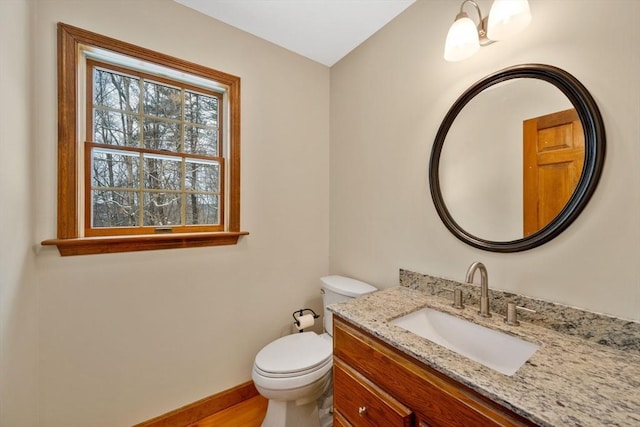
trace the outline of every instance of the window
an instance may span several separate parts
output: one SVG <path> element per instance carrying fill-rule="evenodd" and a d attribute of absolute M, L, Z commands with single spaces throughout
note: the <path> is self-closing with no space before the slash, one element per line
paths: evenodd
<path fill-rule="evenodd" d="M 85 153 L 85 182 L 90 183 L 85 189 L 85 235 L 135 234 L 176 231 L 221 231 L 224 192 L 222 174 L 224 163 L 221 147 L 221 127 L 219 121 L 222 104 L 222 94 L 140 72 L 89 60 L 87 64 L 87 115 Z"/>
<path fill-rule="evenodd" d="M 44 245 L 56 245 L 62 255 L 72 255 L 184 247 L 236 244 L 239 236 L 249 233 L 240 231 L 239 219 L 240 127 L 240 78 L 63 24 L 58 24 L 58 239 L 43 241 Z"/>

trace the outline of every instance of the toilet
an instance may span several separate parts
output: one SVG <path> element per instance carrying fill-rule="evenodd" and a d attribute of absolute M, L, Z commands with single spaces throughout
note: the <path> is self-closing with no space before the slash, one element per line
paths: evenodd
<path fill-rule="evenodd" d="M 332 401 L 332 313 L 327 309 L 327 305 L 375 292 L 376 288 L 366 283 L 348 277 L 334 275 L 321 278 L 324 315 L 324 333 L 319 335 L 314 332 L 296 333 L 282 337 L 268 344 L 256 355 L 252 372 L 252 378 L 258 392 L 268 400 L 268 409 L 261 427 L 328 427 L 332 425 L 331 405 Z"/>

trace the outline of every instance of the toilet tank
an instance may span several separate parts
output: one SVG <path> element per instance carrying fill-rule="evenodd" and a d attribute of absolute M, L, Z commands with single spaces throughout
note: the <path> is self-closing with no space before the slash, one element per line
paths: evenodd
<path fill-rule="evenodd" d="M 328 305 L 354 298 L 371 293 L 378 289 L 369 284 L 352 278 L 336 275 L 321 277 L 324 314 L 324 329 L 331 337 L 333 333 L 332 326 L 332 314 L 327 308 Z"/>

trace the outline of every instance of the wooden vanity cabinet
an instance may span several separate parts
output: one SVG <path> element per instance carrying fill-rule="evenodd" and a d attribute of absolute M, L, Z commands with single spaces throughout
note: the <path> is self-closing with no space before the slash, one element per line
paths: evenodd
<path fill-rule="evenodd" d="M 402 353 L 342 318 L 334 314 L 334 426 L 410 426 L 429 427 L 444 426 L 477 427 L 500 426 L 534 426 L 535 424 L 488 399 L 466 386 L 440 373 L 423 363 Z"/>
<path fill-rule="evenodd" d="M 351 427 L 352 425 L 338 412 L 334 411 L 333 420 L 333 427 Z"/>

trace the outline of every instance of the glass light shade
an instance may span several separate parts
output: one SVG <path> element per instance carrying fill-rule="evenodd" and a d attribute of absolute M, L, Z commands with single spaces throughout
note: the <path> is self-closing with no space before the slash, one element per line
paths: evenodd
<path fill-rule="evenodd" d="M 448 32 L 445 44 L 444 57 L 446 61 L 459 61 L 468 58 L 477 52 L 480 48 L 478 32 L 475 23 L 464 13 L 455 20 Z"/>
<path fill-rule="evenodd" d="M 487 37 L 492 40 L 502 40 L 523 30 L 531 22 L 531 15 L 528 0 L 495 0 L 491 7 L 488 19 Z"/>

